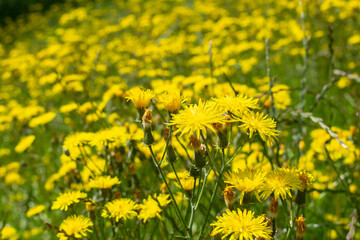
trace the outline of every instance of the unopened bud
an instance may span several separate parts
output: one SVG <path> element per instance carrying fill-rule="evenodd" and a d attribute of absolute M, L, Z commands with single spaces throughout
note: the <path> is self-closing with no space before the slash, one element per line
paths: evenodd
<path fill-rule="evenodd" d="M 203 168 L 206 164 L 206 160 L 203 152 L 205 151 L 206 154 L 206 147 L 204 148 L 201 143 L 200 140 L 193 135 L 191 136 L 190 137 L 190 144 L 194 150 L 194 158 L 195 166 L 199 169 Z"/>
<path fill-rule="evenodd" d="M 200 171 L 197 167 L 193 166 L 192 166 L 190 170 L 190 176 L 194 177 L 195 178 L 199 177 L 200 175 Z"/>
<path fill-rule="evenodd" d="M 172 145 L 168 145 L 166 155 L 167 162 L 172 163 L 176 161 L 177 159 L 177 157 L 175 153 L 174 149 Z"/>
<path fill-rule="evenodd" d="M 144 141 L 145 145 L 151 145 L 154 141 L 154 140 L 153 136 L 151 132 L 152 118 L 152 111 L 148 109 L 147 108 L 142 118 L 142 123 L 144 131 Z"/>

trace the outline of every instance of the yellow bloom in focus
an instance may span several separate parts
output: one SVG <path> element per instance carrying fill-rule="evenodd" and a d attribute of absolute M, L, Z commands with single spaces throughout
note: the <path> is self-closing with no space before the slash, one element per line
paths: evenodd
<path fill-rule="evenodd" d="M 29 125 L 31 128 L 36 127 L 40 125 L 44 125 L 50 122 L 55 118 L 56 114 L 57 113 L 52 112 L 48 112 L 48 113 L 43 114 L 30 120 Z"/>
<path fill-rule="evenodd" d="M 223 114 L 225 113 L 224 109 L 223 109 L 216 104 L 208 104 L 207 102 L 203 102 L 200 98 L 198 105 L 194 104 L 190 106 L 185 108 L 184 110 L 180 110 L 178 114 L 174 114 L 172 119 L 169 125 L 175 125 L 178 129 L 174 131 L 174 135 L 181 132 L 181 135 L 188 134 L 186 135 L 191 135 L 195 133 L 198 138 L 200 137 L 200 130 L 204 135 L 206 139 L 207 135 L 207 128 L 216 133 L 216 131 L 213 126 L 214 123 L 224 124 L 227 122 Z"/>
<path fill-rule="evenodd" d="M 226 237 L 230 236 L 229 240 L 253 240 L 254 238 L 271 239 L 271 232 L 270 228 L 265 225 L 268 225 L 263 216 L 254 217 L 254 212 L 250 211 L 237 209 L 237 211 L 230 211 L 228 208 L 225 213 L 222 214 L 222 216 L 217 216 L 217 221 L 210 225 L 215 227 L 211 234 L 213 236 L 220 234 L 222 235 L 221 239 L 225 239 Z"/>
<path fill-rule="evenodd" d="M 165 110 L 169 112 L 170 113 L 175 113 L 179 111 L 182 104 L 185 100 L 180 96 L 180 92 L 178 91 L 174 91 L 170 92 L 166 92 L 162 94 L 158 97 L 158 100 L 164 104 Z"/>
<path fill-rule="evenodd" d="M 266 179 L 262 189 L 263 191 L 261 197 L 264 199 L 268 198 L 273 192 L 275 200 L 279 198 L 286 199 L 287 195 L 292 196 L 290 191 L 298 189 L 302 191 L 304 190 L 303 184 L 299 177 L 298 173 L 295 170 L 287 168 L 278 168 L 271 172 L 266 176 Z"/>
<path fill-rule="evenodd" d="M 172 200 L 169 200 L 169 195 L 165 194 L 162 194 L 157 197 L 156 194 L 154 197 L 150 196 L 146 199 L 144 199 L 143 204 L 140 204 L 139 207 L 140 211 L 138 217 L 140 219 L 145 223 L 148 219 L 157 217 L 161 220 L 161 216 L 160 214 L 162 211 L 161 207 L 163 207 L 168 204 Z"/>
<path fill-rule="evenodd" d="M 263 141 L 270 143 L 272 143 L 274 139 L 277 139 L 277 137 L 280 132 L 281 131 L 276 130 L 276 122 L 272 119 L 267 118 L 267 115 L 264 115 L 261 111 L 261 113 L 250 112 L 248 113 L 243 115 L 239 120 L 243 123 L 240 127 L 245 131 L 249 133 L 249 137 L 251 138 L 256 131 L 259 134 Z"/>
<path fill-rule="evenodd" d="M 137 215 L 137 207 L 136 203 L 129 199 L 124 198 L 120 198 L 120 199 L 113 200 L 112 202 L 108 202 L 105 206 L 105 208 L 102 213 L 102 217 L 109 218 L 115 218 L 116 222 L 117 222 L 122 219 L 125 220 L 129 219 Z"/>
<path fill-rule="evenodd" d="M 35 215 L 40 213 L 45 210 L 46 206 L 44 205 L 40 205 L 33 207 L 28 210 L 26 214 L 26 218 L 27 216 L 28 218 Z"/>
<path fill-rule="evenodd" d="M 91 232 L 93 231 L 88 228 L 94 225 L 93 224 L 90 219 L 86 217 L 81 215 L 79 216 L 74 215 L 66 218 L 61 224 L 59 228 L 60 231 L 63 231 L 57 234 L 57 237 L 61 240 L 66 240 L 70 238 L 70 239 L 77 238 L 81 238 L 87 237 L 87 232 Z"/>
<path fill-rule="evenodd" d="M 247 169 L 243 171 L 244 170 L 237 169 L 239 170 L 235 172 L 225 173 L 225 181 L 223 182 L 230 184 L 231 187 L 235 187 L 237 189 L 241 192 L 240 203 L 241 204 L 242 204 L 244 197 L 246 193 L 255 193 L 256 196 L 259 200 L 258 192 L 262 186 L 265 180 L 266 173 L 260 170 L 254 171 Z"/>
<path fill-rule="evenodd" d="M 302 187 L 303 185 L 304 190 L 308 190 L 312 187 L 314 180 L 315 180 L 313 175 L 307 171 L 305 170 L 301 170 L 303 171 L 298 171 L 299 177 L 299 178 L 302 182 Z"/>
<path fill-rule="evenodd" d="M 3 240 L 14 240 L 18 239 L 18 236 L 16 232 L 16 229 L 10 226 L 4 226 L 1 231 L 0 234 L 0 239 Z"/>
<path fill-rule="evenodd" d="M 31 135 L 21 138 L 20 142 L 16 145 L 15 150 L 16 152 L 21 153 L 25 151 L 25 150 L 31 146 L 35 139 L 35 136 L 34 135 Z"/>
<path fill-rule="evenodd" d="M 86 198 L 87 196 L 87 194 L 79 191 L 71 191 L 73 192 L 61 193 L 60 193 L 56 200 L 57 201 L 54 201 L 52 206 L 51 208 L 52 210 L 57 209 L 63 210 L 66 211 L 68 210 L 68 207 L 74 203 L 78 203 L 80 201 L 79 198 Z"/>
<path fill-rule="evenodd" d="M 93 188 L 104 189 L 108 189 L 113 187 L 113 185 L 119 184 L 121 183 L 117 177 L 105 176 L 96 176 L 94 179 L 90 180 L 89 185 L 89 187 Z"/>
<path fill-rule="evenodd" d="M 239 117 L 243 116 L 243 114 L 249 112 L 250 109 L 258 109 L 259 107 L 257 103 L 258 101 L 259 100 L 248 97 L 245 95 L 239 95 L 235 97 L 227 96 L 226 96 L 218 98 L 213 98 L 212 100 L 217 103 L 219 107 L 223 108 L 226 111 L 228 111 L 234 114 Z"/>
<path fill-rule="evenodd" d="M 137 109 L 143 109 L 147 108 L 150 102 L 150 101 L 155 95 L 153 91 L 148 89 L 145 91 L 139 87 L 135 87 L 127 92 L 127 96 L 126 98 L 128 101 L 131 100 Z"/>

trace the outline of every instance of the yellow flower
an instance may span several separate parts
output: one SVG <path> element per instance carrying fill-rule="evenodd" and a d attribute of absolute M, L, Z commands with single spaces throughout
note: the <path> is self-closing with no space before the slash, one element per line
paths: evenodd
<path fill-rule="evenodd" d="M 21 138 L 20 142 L 19 142 L 15 148 L 15 151 L 19 153 L 21 153 L 25 151 L 25 150 L 31 146 L 35 139 L 35 136 L 34 135 L 31 135 Z"/>
<path fill-rule="evenodd" d="M 244 131 L 249 132 L 249 137 L 251 138 L 255 132 L 257 132 L 263 140 L 269 143 L 272 143 L 274 139 L 277 139 L 277 137 L 280 132 L 281 131 L 276 130 L 276 122 L 272 119 L 267 118 L 267 114 L 265 117 L 263 113 L 256 112 L 258 113 L 252 112 L 245 114 L 239 119 L 243 124 L 240 126 Z"/>
<path fill-rule="evenodd" d="M 304 190 L 303 184 L 299 177 L 298 173 L 294 169 L 284 168 L 278 168 L 268 174 L 262 189 L 263 191 L 261 197 L 264 199 L 268 198 L 273 192 L 275 200 L 279 198 L 286 199 L 287 195 L 292 196 L 290 191 L 298 189 L 302 191 Z"/>
<path fill-rule="evenodd" d="M 29 125 L 31 128 L 36 127 L 40 125 L 44 125 L 50 122 L 55 118 L 56 114 L 57 113 L 52 112 L 48 112 L 48 113 L 43 114 L 30 120 Z"/>
<path fill-rule="evenodd" d="M 89 185 L 89 187 L 93 188 L 106 189 L 114 187 L 112 186 L 118 184 L 120 184 L 121 183 L 117 177 L 112 178 L 111 176 L 96 176 L 94 179 L 90 180 Z"/>
<path fill-rule="evenodd" d="M 93 224 L 90 219 L 81 215 L 79 216 L 74 215 L 67 217 L 61 224 L 59 228 L 59 230 L 63 232 L 58 233 L 57 236 L 60 240 L 64 240 L 75 238 L 79 238 L 84 239 L 82 238 L 87 237 L 87 232 L 91 232 L 93 231 L 88 228 L 94 225 Z"/>
<path fill-rule="evenodd" d="M 254 212 L 250 211 L 237 209 L 237 211 L 230 211 L 228 208 L 225 213 L 221 216 L 217 216 L 217 221 L 210 225 L 215 226 L 215 227 L 211 234 L 213 236 L 221 233 L 223 239 L 230 236 L 229 240 L 237 240 L 235 239 L 244 240 L 251 240 L 255 238 L 271 239 L 271 232 L 270 228 L 266 226 L 267 224 L 263 216 L 254 217 Z"/>
<path fill-rule="evenodd" d="M 185 100 L 180 96 L 180 92 L 178 91 L 174 91 L 170 92 L 166 92 L 159 96 L 158 99 L 158 100 L 164 104 L 165 110 L 169 112 L 170 113 L 174 113 L 178 112 L 182 104 Z"/>
<path fill-rule="evenodd" d="M 237 169 L 239 170 L 235 172 L 225 173 L 225 183 L 229 183 L 231 187 L 235 187 L 237 189 L 241 192 L 240 203 L 241 204 L 242 204 L 245 194 L 254 192 L 257 198 L 259 199 L 258 192 L 262 186 L 265 179 L 266 173 L 260 170 L 254 171 L 247 169 L 243 171 L 244 170 Z"/>
<path fill-rule="evenodd" d="M 73 192 L 61 193 L 60 193 L 56 200 L 57 201 L 54 201 L 51 209 L 54 210 L 54 209 L 58 209 L 66 211 L 68 210 L 68 207 L 74 203 L 78 203 L 80 201 L 79 198 L 86 198 L 87 196 L 87 194 L 79 191 L 71 191 Z"/>
<path fill-rule="evenodd" d="M 211 99 L 226 111 L 228 111 L 234 114 L 239 117 L 243 116 L 243 114 L 249 112 L 250 109 L 258 109 L 259 107 L 257 103 L 259 101 L 256 99 L 251 98 L 244 95 L 239 95 L 235 97 L 227 96 Z"/>
<path fill-rule="evenodd" d="M 10 226 L 4 226 L 1 231 L 0 234 L 0 239 L 3 240 L 14 240 L 18 239 L 18 235 L 17 234 L 16 229 Z"/>
<path fill-rule="evenodd" d="M 137 215 L 136 211 L 137 207 L 136 203 L 129 199 L 124 198 L 120 198 L 120 199 L 113 200 L 112 202 L 108 202 L 105 206 L 105 208 L 102 213 L 102 217 L 109 218 L 115 218 L 116 222 L 117 222 L 121 219 L 126 220 L 131 218 Z"/>
<path fill-rule="evenodd" d="M 207 128 L 216 133 L 216 131 L 212 125 L 216 123 L 225 124 L 227 121 L 223 115 L 226 112 L 216 104 L 209 104 L 206 102 L 204 102 L 200 99 L 198 106 L 194 104 L 189 107 L 187 107 L 183 110 L 180 110 L 179 113 L 173 115 L 173 117 L 169 125 L 176 125 L 177 129 L 174 133 L 174 135 L 181 132 L 181 135 L 188 134 L 186 135 L 191 135 L 195 133 L 198 138 L 200 137 L 200 130 L 207 138 Z"/>
<path fill-rule="evenodd" d="M 40 205 L 33 207 L 28 210 L 26 214 L 26 218 L 27 216 L 28 218 L 35 215 L 40 213 L 45 210 L 46 206 L 44 205 Z"/>
<path fill-rule="evenodd" d="M 162 207 L 168 204 L 172 200 L 169 200 L 169 195 L 165 194 L 161 194 L 157 197 L 155 194 L 154 197 L 150 196 L 146 199 L 144 199 L 143 204 L 140 204 L 139 207 L 140 210 L 138 218 L 143 220 L 144 224 L 148 219 L 152 218 L 157 217 L 161 219 L 160 213 L 162 212 L 161 206 Z"/>
<path fill-rule="evenodd" d="M 155 95 L 152 90 L 147 89 L 146 91 L 145 91 L 139 87 L 135 87 L 127 92 L 127 96 L 126 98 L 127 100 L 131 100 L 137 109 L 143 109 L 147 108 L 150 102 L 150 101 Z"/>

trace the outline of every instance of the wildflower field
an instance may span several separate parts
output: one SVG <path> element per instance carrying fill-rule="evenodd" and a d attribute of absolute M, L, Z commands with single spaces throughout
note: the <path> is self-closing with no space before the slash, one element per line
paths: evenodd
<path fill-rule="evenodd" d="M 0 239 L 96 239 L 229 239 L 233 240 L 302 239 L 359 239 L 360 179 L 360 0 L 354 0 L 180 0 L 168 1 L 142 0 L 120 1 L 100 0 L 67 0 L 44 9 L 41 4 L 30 5 L 28 12 L 12 20 L 4 17 L 0 35 Z"/>

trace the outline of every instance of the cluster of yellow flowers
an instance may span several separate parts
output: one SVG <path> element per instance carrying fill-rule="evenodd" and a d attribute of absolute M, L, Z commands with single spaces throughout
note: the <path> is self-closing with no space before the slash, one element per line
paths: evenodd
<path fill-rule="evenodd" d="M 172 238 L 205 239 L 303 239 L 307 228 L 305 221 L 317 224 L 308 225 L 310 238 L 360 237 L 359 233 L 352 232 L 356 225 L 356 214 L 359 210 L 359 121 L 352 116 L 357 116 L 358 83 L 360 79 L 356 72 L 360 65 L 355 56 L 360 47 L 359 0 L 303 0 L 275 1 L 269 0 L 219 1 L 213 0 L 177 1 L 103 1 L 67 0 L 42 11 L 40 4 L 32 5 L 28 14 L 6 22 L 0 29 L 0 207 L 0 239 L 168 239 Z M 350 102 L 346 108 L 338 108 L 338 100 Z M 295 78 L 306 82 L 306 88 L 300 89 Z M 328 90 L 338 98 L 327 97 Z M 318 81 L 305 81 L 310 76 Z M 330 128 L 327 124 L 342 126 Z M 330 231 L 322 226 L 332 226 Z"/>

